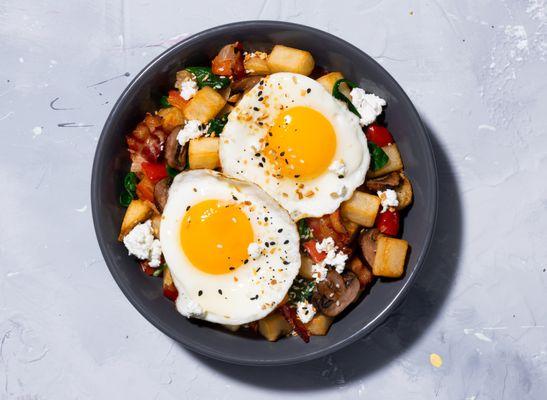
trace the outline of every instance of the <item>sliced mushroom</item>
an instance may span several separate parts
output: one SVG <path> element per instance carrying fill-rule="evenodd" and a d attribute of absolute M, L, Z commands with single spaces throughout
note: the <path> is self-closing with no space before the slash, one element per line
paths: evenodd
<path fill-rule="evenodd" d="M 176 73 L 176 78 L 175 87 L 180 90 L 181 88 L 182 82 L 193 80 L 195 79 L 193 74 L 190 72 L 186 70 L 181 70 Z"/>
<path fill-rule="evenodd" d="M 163 211 L 168 198 L 168 194 L 169 188 L 171 182 L 171 178 L 168 177 L 161 180 L 155 184 L 154 189 L 154 196 L 155 202 L 160 211 Z"/>
<path fill-rule="evenodd" d="M 181 127 L 177 127 L 171 131 L 166 141 L 165 146 L 165 158 L 169 166 L 178 170 L 183 170 L 186 164 L 186 160 L 187 146 L 181 146 L 179 145 L 177 137 Z"/>
<path fill-rule="evenodd" d="M 366 188 L 372 192 L 383 191 L 387 189 L 392 189 L 398 187 L 401 181 L 401 176 L 399 172 L 395 171 L 381 177 L 367 180 L 365 183 Z"/>
<path fill-rule="evenodd" d="M 262 78 L 261 76 L 249 76 L 233 82 L 231 85 L 231 88 L 233 92 L 241 92 L 245 93 L 254 87 Z"/>
<path fill-rule="evenodd" d="M 359 243 L 363 256 L 370 267 L 373 265 L 376 254 L 377 244 L 377 239 L 380 234 L 377 228 L 370 229 L 364 230 L 361 234 L 359 238 Z"/>
<path fill-rule="evenodd" d="M 361 289 L 364 289 L 372 283 L 373 277 L 372 270 L 368 266 L 363 263 L 359 257 L 354 257 L 349 263 L 349 268 L 357 277 L 360 283 Z"/>
<path fill-rule="evenodd" d="M 312 297 L 313 304 L 326 316 L 331 317 L 335 317 L 345 310 L 358 296 L 360 285 L 358 278 L 353 272 L 347 272 L 342 275 L 333 270 L 328 272 L 326 279 L 318 283 Z"/>

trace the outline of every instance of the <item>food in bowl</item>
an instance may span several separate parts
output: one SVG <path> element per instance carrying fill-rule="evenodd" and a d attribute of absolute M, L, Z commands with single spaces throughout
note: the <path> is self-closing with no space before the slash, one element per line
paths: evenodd
<path fill-rule="evenodd" d="M 132 166 L 124 181 L 119 203 L 127 207 L 119 235 L 131 255 L 137 257 L 145 274 L 163 278 L 163 294 L 175 302 L 176 310 L 185 317 L 205 320 L 232 330 L 258 334 L 271 341 L 293 334 L 308 342 L 313 335 L 325 335 L 335 319 L 363 297 L 378 278 L 396 279 L 403 276 L 409 245 L 400 236 L 404 210 L 413 202 L 412 185 L 404 172 L 402 159 L 391 133 L 380 121 L 386 102 L 378 96 L 358 87 L 339 72 L 326 72 L 315 66 L 313 55 L 306 51 L 276 44 L 269 53 L 244 49 L 239 42 L 224 46 L 208 66 L 189 66 L 177 72 L 173 90 L 159 100 L 159 109 L 147 115 L 126 138 Z"/>

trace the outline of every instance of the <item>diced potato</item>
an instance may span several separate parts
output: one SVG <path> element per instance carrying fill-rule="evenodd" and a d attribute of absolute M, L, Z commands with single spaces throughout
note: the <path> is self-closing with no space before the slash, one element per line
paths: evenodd
<path fill-rule="evenodd" d="M 185 120 L 184 115 L 181 110 L 175 107 L 171 107 L 167 108 L 159 109 L 158 114 L 162 119 L 162 127 L 166 133 L 171 132 L 174 128 L 183 124 Z"/>
<path fill-rule="evenodd" d="M 162 217 L 161 214 L 157 213 L 158 214 L 154 214 L 151 219 L 151 224 L 154 236 L 159 239 L 160 226 Z"/>
<path fill-rule="evenodd" d="M 286 335 L 291 331 L 291 327 L 285 319 L 278 311 L 274 311 L 262 319 L 258 321 L 258 329 L 261 334 L 269 341 L 276 341 L 280 337 Z"/>
<path fill-rule="evenodd" d="M 298 274 L 306 279 L 311 280 L 313 279 L 312 272 L 312 265 L 314 264 L 310 257 L 309 257 L 303 253 L 301 253 L 301 264 L 299 272 L 300 273 Z"/>
<path fill-rule="evenodd" d="M 331 72 L 325 75 L 324 75 L 317 79 L 317 80 L 328 92 L 332 94 L 333 88 L 335 83 L 340 79 L 344 79 L 343 75 L 339 72 Z M 350 90 L 346 83 L 341 83 L 339 87 L 341 93 L 345 95 L 346 97 L 350 98 Z"/>
<path fill-rule="evenodd" d="M 412 186 L 409 179 L 405 175 L 401 174 L 404 181 L 396 188 L 397 197 L 399 204 L 396 208 L 400 210 L 405 208 L 411 204 L 413 197 L 413 193 Z"/>
<path fill-rule="evenodd" d="M 214 169 L 220 167 L 219 148 L 219 137 L 204 137 L 190 140 L 188 152 L 189 168 L 192 169 Z"/>
<path fill-rule="evenodd" d="M 408 249 L 408 242 L 404 240 L 385 236 L 380 236 L 377 241 L 377 247 L 376 254 L 372 268 L 373 272 L 373 275 L 377 276 L 393 278 L 397 278 L 402 276 L 404 272 L 404 268 Z"/>
<path fill-rule="evenodd" d="M 369 171 L 368 176 L 372 178 L 381 176 L 387 174 L 391 172 L 396 171 L 403 169 L 403 163 L 399 152 L 396 144 L 395 143 L 382 147 L 382 148 L 389 158 L 389 159 L 385 166 L 375 171 Z"/>
<path fill-rule="evenodd" d="M 311 335 L 322 336 L 326 335 L 333 321 L 333 317 L 328 317 L 322 314 L 316 314 L 310 322 L 305 325 Z"/>
<path fill-rule="evenodd" d="M 149 202 L 140 199 L 136 199 L 131 201 L 125 213 L 122 223 L 120 233 L 118 239 L 120 241 L 138 224 L 148 219 L 153 214 L 153 210 Z"/>
<path fill-rule="evenodd" d="M 270 69 L 266 60 L 259 57 L 250 57 L 252 58 L 247 58 L 244 62 L 245 69 L 249 75 L 266 75 L 270 74 Z"/>
<path fill-rule="evenodd" d="M 356 236 L 359 231 L 360 225 L 356 223 L 345 218 L 342 218 L 342 221 L 345 228 L 349 235 L 351 241 Z"/>
<path fill-rule="evenodd" d="M 232 332 L 237 332 L 235 331 L 239 330 L 239 329 L 241 325 L 235 325 L 223 324 L 223 326 L 227 329 Z"/>
<path fill-rule="evenodd" d="M 206 86 L 199 90 L 189 102 L 184 109 L 184 116 L 189 120 L 198 120 L 203 123 L 207 123 L 216 116 L 226 103 L 226 101 L 222 95 L 210 87 Z"/>
<path fill-rule="evenodd" d="M 315 65 L 312 55 L 307 51 L 288 47 L 281 45 L 275 45 L 267 59 L 267 63 L 271 73 L 282 72 L 291 72 L 308 76 L 312 71 Z"/>
<path fill-rule="evenodd" d="M 342 203 L 341 210 L 342 217 L 359 225 L 366 227 L 373 227 L 379 208 L 381 202 L 378 196 L 358 191 L 355 191 L 352 197 L 344 203 Z"/>

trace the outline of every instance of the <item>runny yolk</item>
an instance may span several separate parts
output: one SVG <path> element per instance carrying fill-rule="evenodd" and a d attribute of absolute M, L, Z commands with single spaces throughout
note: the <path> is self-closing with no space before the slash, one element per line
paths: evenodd
<path fill-rule="evenodd" d="M 333 159 L 336 149 L 336 135 L 333 127 L 329 120 L 319 112 L 309 107 L 299 106 L 283 110 L 276 118 L 273 126 L 270 130 L 266 143 L 264 154 L 273 165 L 282 177 L 303 180 L 313 179 L 327 170 Z"/>
<path fill-rule="evenodd" d="M 204 272 L 211 274 L 222 274 L 227 273 L 241 266 L 248 257 L 248 245 L 254 241 L 254 235 L 252 227 L 247 217 L 238 204 L 231 204 L 215 200 L 207 200 L 196 204 L 186 211 L 181 224 L 180 233 L 180 239 L 183 252 L 194 266 Z"/>

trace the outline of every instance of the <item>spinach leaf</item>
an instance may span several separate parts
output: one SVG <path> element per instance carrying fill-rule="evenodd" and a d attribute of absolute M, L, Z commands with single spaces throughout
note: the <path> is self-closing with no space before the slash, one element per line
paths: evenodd
<path fill-rule="evenodd" d="M 226 77 L 216 75 L 212 73 L 211 68 L 207 67 L 189 67 L 185 69 L 192 73 L 196 78 L 197 84 L 200 89 L 205 86 L 209 86 L 215 89 L 222 89 L 226 87 L 230 84 L 230 79 Z"/>
<path fill-rule="evenodd" d="M 371 157 L 371 165 L 370 167 L 372 171 L 378 170 L 379 169 L 386 165 L 389 160 L 389 158 L 382 148 L 373 143 L 369 141 L 368 146 Z"/>
<path fill-rule="evenodd" d="M 166 267 L 167 269 L 167 264 L 162 264 L 160 267 L 156 268 L 156 270 L 151 274 L 155 277 L 159 277 L 163 272 Z"/>
<path fill-rule="evenodd" d="M 160 99 L 160 104 L 162 108 L 168 108 L 172 107 L 168 100 L 168 96 L 162 96 Z"/>
<path fill-rule="evenodd" d="M 228 116 L 228 114 L 225 114 L 218 118 L 214 118 L 210 123 L 209 128 L 207 132 L 208 135 L 215 136 L 220 136 L 227 122 Z"/>
<path fill-rule="evenodd" d="M 125 207 L 129 205 L 132 200 L 136 198 L 136 188 L 138 179 L 135 173 L 129 172 L 124 178 L 123 184 L 124 188 L 121 193 L 119 199 L 120 204 Z"/>
<path fill-rule="evenodd" d="M 315 287 L 315 281 L 309 281 L 304 278 L 299 276 L 294 280 L 292 285 L 288 293 L 290 303 L 295 304 L 301 301 L 306 301 L 310 299 L 312 294 Z"/>
<path fill-rule="evenodd" d="M 171 167 L 168 165 L 166 165 L 166 169 L 168 174 L 171 178 L 173 178 L 180 173 L 180 171 L 176 169 Z"/>
<path fill-rule="evenodd" d="M 340 92 L 339 88 L 340 84 L 345 83 L 351 88 L 354 88 L 358 86 L 354 83 L 346 79 L 341 79 L 337 81 L 336 81 L 333 87 L 332 94 L 336 99 L 346 102 L 348 109 L 360 118 L 362 118 L 360 114 L 353 104 L 350 99 L 348 99 L 345 95 Z"/>
<path fill-rule="evenodd" d="M 312 238 L 312 234 L 310 229 L 305 219 L 301 219 L 298 223 L 298 230 L 300 237 L 301 240 L 307 240 Z"/>

